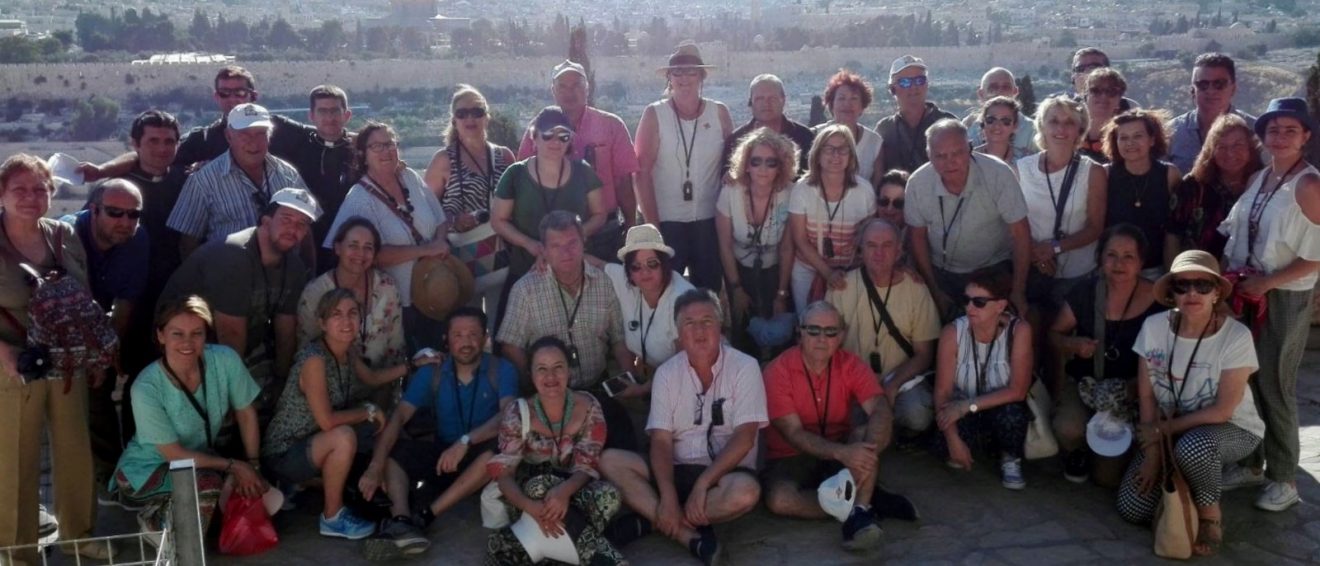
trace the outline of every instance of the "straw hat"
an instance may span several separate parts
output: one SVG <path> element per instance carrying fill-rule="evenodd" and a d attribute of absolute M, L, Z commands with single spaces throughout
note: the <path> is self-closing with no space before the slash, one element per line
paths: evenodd
<path fill-rule="evenodd" d="M 448 313 L 470 301 L 475 291 L 475 282 L 471 271 L 459 260 L 451 255 L 444 259 L 429 257 L 418 260 L 413 268 L 411 284 L 412 304 L 424 315 L 435 320 L 444 320 Z"/>
<path fill-rule="evenodd" d="M 713 69 L 717 67 L 705 64 L 700 54 L 699 49 L 695 43 L 689 42 L 684 42 L 679 45 L 674 53 L 669 56 L 667 65 L 657 69 L 657 73 L 663 76 L 669 71 L 673 69 Z"/>
<path fill-rule="evenodd" d="M 1153 292 L 1157 301 L 1166 306 L 1174 306 L 1173 298 L 1169 288 L 1170 283 L 1179 273 L 1204 273 L 1212 276 L 1218 284 L 1219 299 L 1227 299 L 1232 292 L 1232 284 L 1220 274 L 1217 260 L 1207 252 L 1200 250 L 1189 250 L 1181 253 L 1174 259 L 1170 272 L 1159 278 L 1154 284 Z"/>
<path fill-rule="evenodd" d="M 618 251 L 617 256 L 620 261 L 626 261 L 627 254 L 641 250 L 652 250 L 659 253 L 663 253 L 672 258 L 675 250 L 665 244 L 661 232 L 652 224 L 639 224 L 628 229 L 626 236 L 625 245 Z"/>

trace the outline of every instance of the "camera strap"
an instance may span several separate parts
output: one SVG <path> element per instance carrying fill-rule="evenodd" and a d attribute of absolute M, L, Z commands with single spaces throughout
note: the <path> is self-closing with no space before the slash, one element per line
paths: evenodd
<path fill-rule="evenodd" d="M 865 267 L 860 268 L 863 285 L 867 291 L 869 300 L 873 308 L 872 314 L 879 314 L 880 320 L 887 329 L 890 335 L 909 358 L 913 356 L 915 351 L 913 345 L 900 332 L 888 311 L 886 301 L 881 300 Z M 886 296 L 895 285 L 892 275 Z M 877 338 L 879 333 L 876 327 Z"/>

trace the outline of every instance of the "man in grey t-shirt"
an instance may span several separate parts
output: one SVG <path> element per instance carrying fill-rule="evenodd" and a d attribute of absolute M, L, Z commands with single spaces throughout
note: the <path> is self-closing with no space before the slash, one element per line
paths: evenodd
<path fill-rule="evenodd" d="M 1011 301 L 1022 313 L 1026 313 L 1025 291 L 1031 243 L 1026 204 L 1016 177 L 1009 166 L 996 158 L 971 152 L 966 128 L 955 119 L 944 119 L 932 125 L 926 134 L 930 161 L 913 172 L 906 188 L 904 218 L 911 231 L 912 252 L 918 271 L 927 282 L 932 282 L 931 291 L 944 320 L 950 320 L 960 309 L 953 299 L 963 294 L 967 275 L 979 269 L 1000 265 L 1007 269 L 1010 261 L 1013 278 Z"/>

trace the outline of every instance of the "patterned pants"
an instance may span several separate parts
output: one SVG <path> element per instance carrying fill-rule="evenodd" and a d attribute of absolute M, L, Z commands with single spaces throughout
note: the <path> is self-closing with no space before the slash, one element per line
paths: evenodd
<path fill-rule="evenodd" d="M 989 454 L 999 454 L 1012 458 L 1022 458 L 1028 428 L 1032 420 L 1032 414 L 1025 401 L 1020 401 L 966 415 L 956 423 L 959 437 L 965 442 L 973 453 L 980 451 Z M 947 459 L 949 454 L 947 442 L 943 434 L 936 434 L 936 450 L 942 459 Z"/>
<path fill-rule="evenodd" d="M 1188 484 L 1195 504 L 1202 507 L 1213 505 L 1219 502 L 1222 490 L 1222 463 L 1240 460 L 1253 452 L 1261 442 L 1260 438 L 1233 424 L 1224 423 L 1196 427 L 1183 434 L 1174 445 L 1174 457 Z M 1127 470 L 1119 489 L 1117 504 L 1119 513 L 1125 520 L 1135 523 L 1145 523 L 1151 521 L 1161 498 L 1161 489 L 1155 488 L 1144 494 L 1139 492 L 1138 473 L 1144 460 L 1144 452 L 1138 449 Z"/>
<path fill-rule="evenodd" d="M 1267 478 L 1274 481 L 1291 482 L 1295 477 L 1300 455 L 1298 417 L 1296 390 L 1298 371 L 1305 349 L 1313 310 L 1312 297 L 1313 291 L 1293 291 L 1273 290 L 1266 293 L 1267 317 L 1257 343 L 1257 356 L 1260 367 L 1256 375 L 1249 381 L 1260 415 L 1267 426 L 1264 441 L 1252 460 L 1253 468 L 1268 463 L 1265 472 Z"/>
<path fill-rule="evenodd" d="M 625 557 L 607 541 L 601 533 L 621 506 L 621 495 L 615 485 L 598 480 L 589 483 L 574 494 L 570 500 L 570 512 L 576 511 L 584 514 L 587 526 L 573 541 L 579 555 L 579 564 L 586 566 L 609 566 L 627 563 Z M 488 542 L 488 551 L 484 562 L 485 566 L 522 566 L 534 564 L 510 528 L 506 527 L 490 535 Z M 565 480 L 553 474 L 543 474 L 528 478 L 522 482 L 524 494 L 533 499 L 542 499 L 550 489 Z M 521 511 L 509 505 L 511 521 L 516 522 L 521 516 Z"/>
<path fill-rule="evenodd" d="M 143 509 L 139 512 L 140 524 L 153 531 L 158 531 L 169 525 L 171 508 L 171 491 L 168 464 L 161 464 L 140 489 L 134 490 L 127 478 L 121 471 L 116 471 L 115 478 L 118 488 L 117 495 L 125 502 Z M 203 535 L 208 531 L 217 506 L 224 483 L 225 477 L 222 472 L 208 469 L 196 469 L 196 478 L 199 512 Z"/>

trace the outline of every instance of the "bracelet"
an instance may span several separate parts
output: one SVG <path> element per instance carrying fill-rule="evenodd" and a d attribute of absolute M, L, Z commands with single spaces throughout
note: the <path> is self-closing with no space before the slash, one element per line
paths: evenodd
<path fill-rule="evenodd" d="M 367 411 L 368 416 L 367 421 L 369 422 L 374 421 L 379 411 L 378 407 L 373 403 L 367 402 L 363 404 L 363 408 Z"/>

